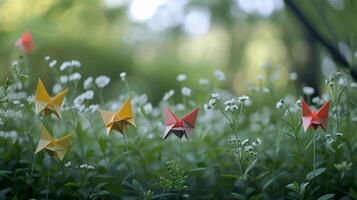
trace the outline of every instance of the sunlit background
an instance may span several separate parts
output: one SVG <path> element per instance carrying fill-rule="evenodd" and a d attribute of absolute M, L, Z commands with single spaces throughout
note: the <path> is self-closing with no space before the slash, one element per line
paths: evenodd
<path fill-rule="evenodd" d="M 111 80 L 109 96 L 124 87 L 119 76 L 120 72 L 126 72 L 130 82 L 136 90 L 147 93 L 153 102 L 160 100 L 165 92 L 171 89 L 180 90 L 180 85 L 176 80 L 176 76 L 182 73 L 187 75 L 188 79 L 185 85 L 192 88 L 202 87 L 199 82 L 200 78 L 206 78 L 210 81 L 214 81 L 214 70 L 222 70 L 227 76 L 221 87 L 229 88 L 237 93 L 243 93 L 253 84 L 257 84 L 257 77 L 261 76 L 272 81 L 275 87 L 285 87 L 287 81 L 296 71 L 299 85 L 308 85 L 320 89 L 324 78 L 339 69 L 329 53 L 311 36 L 287 7 L 283 0 L 242 0 L 222 1 L 212 0 L 206 1 L 192 0 L 35 0 L 0 0 L 0 60 L 1 72 L 0 76 L 2 80 L 7 76 L 11 62 L 23 53 L 13 45 L 24 31 L 31 31 L 36 46 L 34 51 L 27 57 L 31 76 L 40 77 L 48 83 L 54 84 L 53 75 L 44 58 L 48 56 L 57 61 L 56 67 L 66 60 L 79 60 L 83 66 L 79 70 L 82 81 L 89 76 L 107 75 Z M 335 46 L 352 63 L 356 58 L 353 47 L 357 30 L 355 24 L 357 4 L 354 0 L 320 0 L 316 1 L 303 0 L 295 2 L 317 30 Z M 266 77 L 267 67 L 271 73 Z"/>

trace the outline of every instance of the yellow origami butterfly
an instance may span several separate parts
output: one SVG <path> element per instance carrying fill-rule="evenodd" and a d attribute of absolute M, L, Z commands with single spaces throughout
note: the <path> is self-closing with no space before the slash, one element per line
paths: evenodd
<path fill-rule="evenodd" d="M 36 154 L 42 150 L 44 149 L 48 150 L 49 154 L 62 161 L 68 150 L 70 145 L 71 140 L 73 135 L 69 134 L 63 137 L 58 139 L 54 139 L 44 126 L 41 132 L 41 133 L 39 142 L 36 150 L 35 153 Z"/>
<path fill-rule="evenodd" d="M 106 127 L 108 135 L 112 129 L 116 129 L 119 133 L 124 134 L 125 128 L 126 130 L 126 125 L 129 124 L 133 126 L 134 127 L 136 127 L 132 112 L 131 103 L 130 98 L 128 98 L 121 107 L 118 112 L 111 112 L 103 110 L 99 110 Z"/>
<path fill-rule="evenodd" d="M 40 78 L 38 81 L 35 97 L 36 114 L 43 113 L 45 116 L 50 114 L 53 113 L 60 119 L 61 119 L 61 113 L 60 111 L 62 103 L 68 91 L 68 89 L 65 90 L 61 92 L 54 97 L 51 98 L 48 93 L 44 85 L 41 80 Z"/>

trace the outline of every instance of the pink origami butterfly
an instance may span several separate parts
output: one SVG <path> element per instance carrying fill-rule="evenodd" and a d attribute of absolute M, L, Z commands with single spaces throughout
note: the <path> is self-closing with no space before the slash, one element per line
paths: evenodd
<path fill-rule="evenodd" d="M 199 110 L 199 108 L 197 108 L 192 111 L 186 115 L 181 119 L 178 119 L 172 111 L 168 108 L 166 108 L 165 111 L 165 122 L 166 128 L 162 139 L 166 139 L 172 132 L 174 134 L 181 139 L 185 135 L 186 139 L 190 139 L 192 135 L 192 130 L 195 126 L 195 124 Z"/>
<path fill-rule="evenodd" d="M 325 103 L 323 105 L 320 109 L 316 112 L 311 111 L 309 107 L 303 98 L 301 101 L 302 116 L 304 131 L 306 132 L 309 127 L 312 126 L 315 131 L 318 127 L 319 125 L 325 131 L 327 130 L 328 122 L 328 117 L 329 111 L 330 101 L 328 101 Z"/>

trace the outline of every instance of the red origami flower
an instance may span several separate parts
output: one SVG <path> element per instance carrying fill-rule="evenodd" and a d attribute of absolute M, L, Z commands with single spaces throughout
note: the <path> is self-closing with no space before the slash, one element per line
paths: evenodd
<path fill-rule="evenodd" d="M 325 131 L 327 130 L 328 120 L 329 109 L 330 105 L 330 101 L 328 101 L 325 103 L 323 105 L 320 109 L 316 112 L 311 111 L 309 107 L 303 98 L 301 101 L 302 116 L 304 131 L 306 132 L 309 127 L 312 126 L 315 131 L 319 126 Z"/>
<path fill-rule="evenodd" d="M 33 41 L 32 36 L 30 32 L 24 32 L 22 36 L 22 37 L 17 40 L 15 45 L 21 49 L 25 54 L 27 54 L 31 53 L 35 46 Z"/>

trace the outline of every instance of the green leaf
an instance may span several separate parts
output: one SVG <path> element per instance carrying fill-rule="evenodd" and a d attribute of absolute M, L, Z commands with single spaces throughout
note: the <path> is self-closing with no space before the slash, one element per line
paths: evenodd
<path fill-rule="evenodd" d="M 238 179 L 241 177 L 239 175 L 233 174 L 223 174 L 220 176 L 225 177 Z"/>
<path fill-rule="evenodd" d="M 1 190 L 0 191 L 0 199 L 6 199 L 6 196 L 5 196 L 10 190 L 11 192 L 11 188 L 6 188 Z"/>
<path fill-rule="evenodd" d="M 326 169 L 327 168 L 318 168 L 320 169 L 316 169 L 315 171 L 312 171 L 306 175 L 306 180 L 310 181 L 311 180 L 323 173 Z"/>
<path fill-rule="evenodd" d="M 180 196 L 178 194 L 174 193 L 166 193 L 162 194 L 158 194 L 153 196 L 152 199 L 161 199 L 163 197 L 178 196 Z"/>
<path fill-rule="evenodd" d="M 253 161 L 252 162 L 247 168 L 244 173 L 243 178 L 243 180 L 247 180 L 247 178 L 248 174 L 253 167 L 254 167 L 258 160 L 259 159 L 256 159 Z"/>
<path fill-rule="evenodd" d="M 318 200 L 325 200 L 334 199 L 332 198 L 336 195 L 334 194 L 326 194 L 318 198 Z"/>
<path fill-rule="evenodd" d="M 279 176 L 275 176 L 273 177 L 269 180 L 263 185 L 263 190 L 266 190 L 270 185 L 272 183 L 278 178 L 279 178 Z"/>
<path fill-rule="evenodd" d="M 299 193 L 300 189 L 300 186 L 299 185 L 296 181 L 294 182 L 287 185 L 286 184 L 286 188 L 287 188 L 297 193 Z"/>
<path fill-rule="evenodd" d="M 12 173 L 13 172 L 5 170 L 0 170 L 0 176 L 7 177 L 8 179 L 9 176 L 7 175 Z"/>
<path fill-rule="evenodd" d="M 190 170 L 189 169 L 188 173 L 191 173 L 203 171 L 207 168 L 195 168 Z"/>
<path fill-rule="evenodd" d="M 101 138 L 99 138 L 98 142 L 103 155 L 105 155 L 107 146 L 107 143 L 105 139 Z"/>

